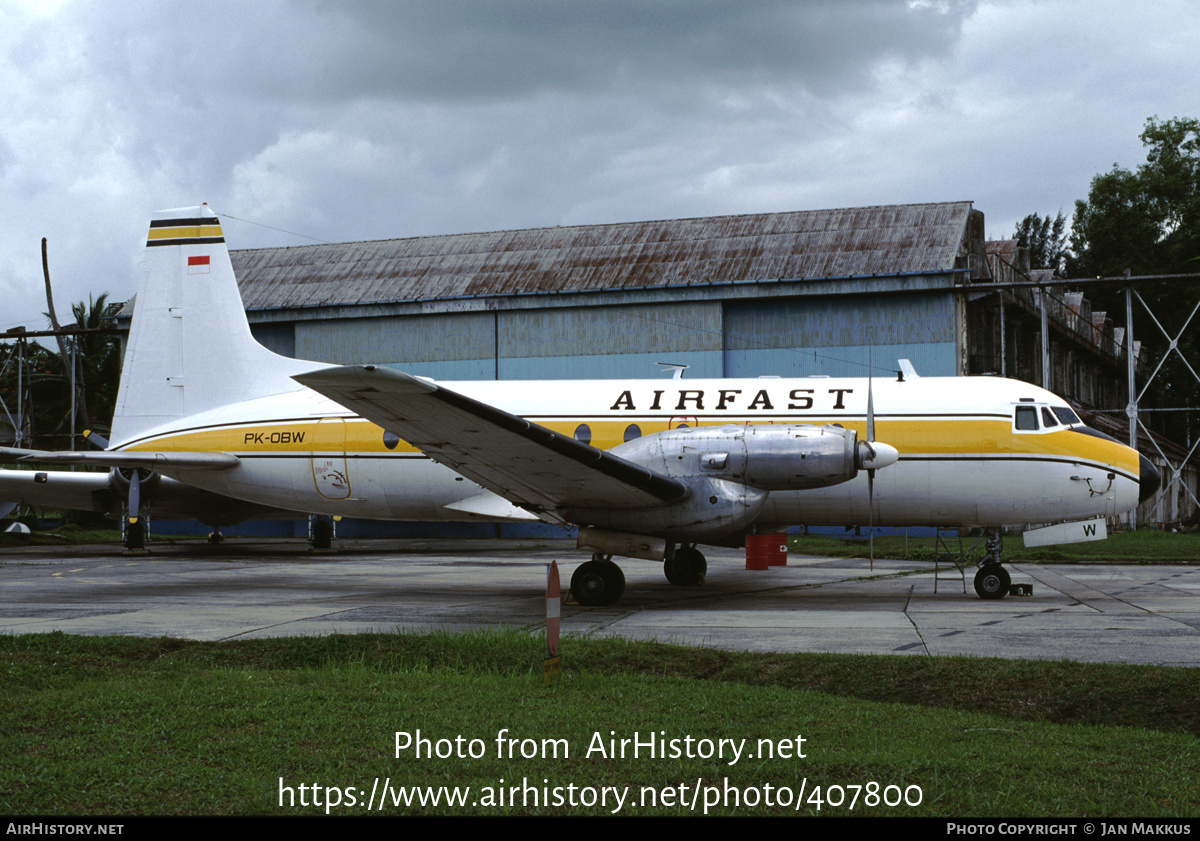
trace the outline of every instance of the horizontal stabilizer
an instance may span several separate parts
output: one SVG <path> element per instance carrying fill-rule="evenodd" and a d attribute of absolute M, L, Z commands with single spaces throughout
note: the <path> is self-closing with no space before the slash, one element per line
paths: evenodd
<path fill-rule="evenodd" d="M 1024 544 L 1027 548 L 1063 544 L 1102 540 L 1107 538 L 1106 522 L 1103 517 L 1092 520 L 1062 523 L 1028 530 L 1023 533 Z"/>

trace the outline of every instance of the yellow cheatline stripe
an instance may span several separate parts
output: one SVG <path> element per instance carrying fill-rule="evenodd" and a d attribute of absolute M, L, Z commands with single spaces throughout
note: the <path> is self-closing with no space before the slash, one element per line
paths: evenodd
<path fill-rule="evenodd" d="M 877 422 L 876 439 L 896 447 L 902 455 L 972 455 L 1032 457 L 1064 457 L 1112 465 L 1136 475 L 1139 470 L 1138 453 L 1117 442 L 1066 430 L 1016 435 L 1009 420 L 934 419 Z M 383 445 L 382 429 L 361 418 L 345 418 L 345 424 L 319 424 L 315 421 L 262 423 L 188 431 L 138 443 L 126 451 L 180 452 L 289 453 L 305 456 L 313 452 L 345 452 L 351 454 L 412 454 L 420 451 L 403 440 L 391 451 Z M 622 443 L 628 420 L 581 419 L 549 422 L 542 424 L 571 437 L 580 424 L 586 423 L 592 432 L 592 445 L 608 450 Z M 643 437 L 666 430 L 668 422 L 638 422 Z M 845 426 L 865 438 L 865 421 L 844 422 Z M 812 425 L 823 425 L 837 419 L 809 420 Z M 723 418 L 707 425 L 729 425 Z"/>
<path fill-rule="evenodd" d="M 220 225 L 190 225 L 174 227 L 157 227 L 149 229 L 148 240 L 157 240 L 183 238 L 204 238 L 223 237 L 223 233 Z"/>

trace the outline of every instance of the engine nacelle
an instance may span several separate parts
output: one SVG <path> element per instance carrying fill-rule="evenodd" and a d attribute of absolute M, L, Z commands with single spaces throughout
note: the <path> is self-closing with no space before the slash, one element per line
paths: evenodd
<path fill-rule="evenodd" d="M 614 448 L 613 454 L 675 478 L 699 477 L 721 479 L 764 490 L 799 490 L 831 486 L 852 480 L 865 465 L 867 454 L 857 440 L 856 432 L 839 427 L 806 425 L 776 425 L 742 426 L 729 425 L 724 427 L 680 428 L 641 438 Z"/>
<path fill-rule="evenodd" d="M 109 476 L 109 487 L 117 498 L 123 502 L 127 501 L 134 468 L 111 468 Z M 162 480 L 161 474 L 141 468 L 136 468 L 139 474 L 139 485 L 141 501 L 143 507 L 152 499 Z"/>
<path fill-rule="evenodd" d="M 601 527 L 635 535 L 652 535 L 682 540 L 699 541 L 717 540 L 746 528 L 756 519 L 769 495 L 768 491 L 718 477 L 689 476 L 680 477 L 689 490 L 688 495 L 679 501 L 659 507 L 643 509 L 578 509 L 565 512 L 567 518 L 573 522 Z"/>
<path fill-rule="evenodd" d="M 756 520 L 771 491 L 811 489 L 839 484 L 853 479 L 861 469 L 884 467 L 896 460 L 896 451 L 887 445 L 858 442 L 856 432 L 839 427 L 805 425 L 729 426 L 720 427 L 680 428 L 651 435 L 621 445 L 610 451 L 615 455 L 681 481 L 690 491 L 684 499 L 664 506 L 644 509 L 581 509 L 565 512 L 569 520 L 626 533 L 695 541 L 716 541 L 745 529 Z"/>

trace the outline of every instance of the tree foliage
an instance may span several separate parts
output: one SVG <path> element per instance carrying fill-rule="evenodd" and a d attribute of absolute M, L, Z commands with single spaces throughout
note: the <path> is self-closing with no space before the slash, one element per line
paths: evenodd
<path fill-rule="evenodd" d="M 1044 218 L 1035 213 L 1027 215 L 1017 226 L 1014 235 L 1019 245 L 1027 249 L 1030 255 L 1031 268 L 1038 269 L 1052 268 L 1060 277 L 1065 273 L 1067 256 L 1066 220 L 1061 211 L 1052 220 L 1048 215 Z"/>
<path fill-rule="evenodd" d="M 81 333 L 72 338 L 78 361 L 77 381 L 80 394 L 80 410 L 87 429 L 108 428 L 112 419 L 121 370 L 121 357 L 119 343 L 114 333 Z M 119 305 L 108 305 L 108 292 L 93 298 L 90 294 L 87 302 L 77 302 L 72 307 L 76 327 L 91 330 L 108 326 Z"/>
<path fill-rule="evenodd" d="M 1147 151 L 1147 162 L 1133 172 L 1117 166 L 1093 179 L 1087 200 L 1076 200 L 1070 244 L 1075 256 L 1068 267 L 1072 277 L 1121 275 L 1128 269 L 1135 275 L 1180 273 L 1195 270 L 1200 247 L 1200 120 L 1176 118 L 1161 122 L 1150 117 L 1140 137 Z"/>
<path fill-rule="evenodd" d="M 107 430 L 111 421 L 119 382 L 121 361 L 119 342 L 115 334 L 90 332 L 63 337 L 66 357 L 35 342 L 27 342 L 23 352 L 24 365 L 18 365 L 18 350 L 15 344 L 6 345 L 0 351 L 0 396 L 7 411 L 15 417 L 19 406 L 23 409 L 26 438 L 22 443 L 26 448 L 65 449 L 71 445 L 71 363 L 75 360 L 76 434 L 88 429 Z M 106 293 L 71 306 L 76 322 L 65 326 L 89 329 L 105 328 L 118 305 L 108 305 Z M 1 426 L 8 427 L 8 415 L 0 411 Z M 7 439 L 13 434 L 9 427 L 2 434 Z"/>
<path fill-rule="evenodd" d="M 1133 171 L 1116 166 L 1093 179 L 1087 200 L 1076 201 L 1071 238 L 1074 255 L 1067 266 L 1071 277 L 1135 275 L 1178 274 L 1200 271 L 1200 119 L 1176 118 L 1164 121 L 1150 117 L 1140 138 L 1147 150 L 1146 162 Z M 1162 282 L 1135 287 L 1146 308 L 1134 302 L 1134 337 L 1141 342 L 1149 365 L 1164 361 L 1145 402 L 1171 408 L 1200 405 L 1200 385 L 1182 358 L 1189 360 L 1192 369 L 1200 370 L 1200 324 L 1194 323 L 1180 334 L 1200 292 L 1200 285 Z M 1188 444 L 1194 433 L 1183 414 L 1168 413 L 1156 420 L 1156 426 L 1180 443 Z M 1125 301 L 1118 291 L 1097 289 L 1090 294 L 1095 308 L 1123 314 Z M 1181 338 L 1173 351 L 1170 344 L 1177 335 Z"/>

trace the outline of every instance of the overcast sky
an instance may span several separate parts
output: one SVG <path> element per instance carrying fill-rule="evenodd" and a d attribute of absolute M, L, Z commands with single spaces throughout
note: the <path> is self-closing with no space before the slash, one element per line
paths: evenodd
<path fill-rule="evenodd" d="M 92 292 L 128 299 L 151 211 L 207 202 L 222 215 L 227 242 L 235 249 L 527 227 L 970 199 L 985 215 L 989 238 L 1008 237 L 1024 214 L 1070 213 L 1096 173 L 1145 161 L 1138 136 L 1147 117 L 1200 117 L 1200 13 L 1195 2 L 1017 2 L 556 0 L 341 3 L 324 0 L 225 2 L 0 0 L 0 185 L 9 220 L 0 236 L 0 328 L 45 326 L 39 239 L 47 236 L 59 318 Z"/>

